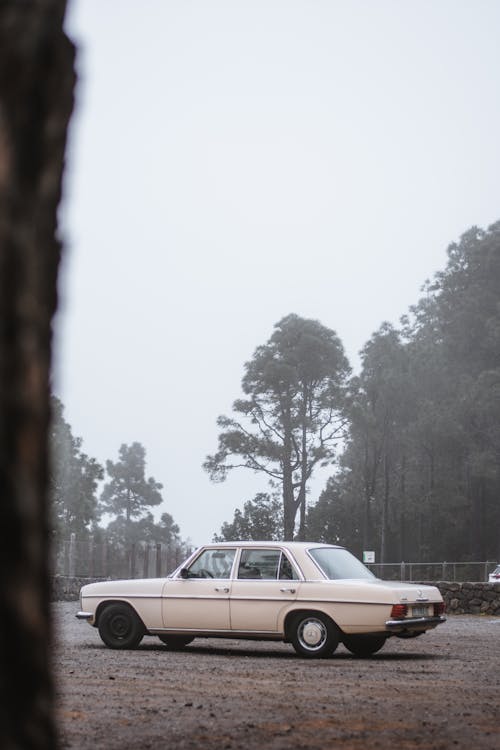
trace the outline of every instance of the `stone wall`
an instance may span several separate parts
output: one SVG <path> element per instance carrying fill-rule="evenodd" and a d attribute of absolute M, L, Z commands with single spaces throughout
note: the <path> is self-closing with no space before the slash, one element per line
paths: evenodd
<path fill-rule="evenodd" d="M 500 615 L 500 583 L 494 583 L 464 582 L 460 583 L 454 582 L 438 582 L 434 584 L 439 588 L 446 605 L 447 614 L 475 614 Z"/>
<path fill-rule="evenodd" d="M 446 604 L 447 614 L 477 614 L 500 615 L 500 583 L 442 582 L 425 582 L 438 587 Z M 52 601 L 78 601 L 81 586 L 96 581 L 108 579 L 96 578 L 81 578 L 65 576 L 54 576 L 52 580 Z"/>

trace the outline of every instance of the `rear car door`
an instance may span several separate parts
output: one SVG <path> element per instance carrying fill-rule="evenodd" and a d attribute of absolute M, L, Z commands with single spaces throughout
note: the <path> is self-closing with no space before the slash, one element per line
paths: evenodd
<path fill-rule="evenodd" d="M 278 633 L 278 622 L 281 611 L 297 598 L 300 584 L 299 575 L 293 564 L 281 549 L 249 547 L 241 550 L 236 575 L 232 583 L 230 599 L 231 630 L 246 633 Z"/>

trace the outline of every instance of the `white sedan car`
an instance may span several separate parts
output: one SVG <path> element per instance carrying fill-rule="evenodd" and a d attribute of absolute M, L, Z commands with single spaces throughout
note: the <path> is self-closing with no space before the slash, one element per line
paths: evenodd
<path fill-rule="evenodd" d="M 183 648 L 195 638 L 208 637 L 283 641 L 291 643 L 298 654 L 305 657 L 323 657 L 331 655 L 341 641 L 353 654 L 361 657 L 368 656 L 380 650 L 389 636 L 408 638 L 417 636 L 445 621 L 443 599 L 437 587 L 379 580 L 356 558 L 343 547 L 314 543 L 291 542 L 228 542 L 203 546 L 167 578 L 98 582 L 81 588 L 79 617 L 97 628 L 104 643 L 113 649 L 137 648 L 144 635 L 157 635 L 170 649 Z"/>

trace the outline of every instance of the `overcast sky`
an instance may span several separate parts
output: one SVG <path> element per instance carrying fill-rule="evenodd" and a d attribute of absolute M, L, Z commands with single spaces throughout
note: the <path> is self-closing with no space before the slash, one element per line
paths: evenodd
<path fill-rule="evenodd" d="M 64 403 L 73 432 L 83 438 L 85 451 L 99 460 L 116 459 L 121 443 L 142 442 L 147 451 L 147 473 L 164 484 L 165 506 L 194 544 L 209 541 L 236 509 L 266 486 L 264 479 L 240 469 L 221 485 L 212 485 L 200 465 L 217 446 L 216 416 L 229 412 L 240 391 L 244 364 L 272 333 L 274 323 L 291 312 L 320 321 L 337 332 L 355 369 L 361 347 L 384 320 L 395 323 L 418 300 L 422 283 L 446 265 L 446 247 L 472 225 L 485 227 L 500 218 L 500 1 L 491 0 L 70 0 L 66 28 L 78 47 L 77 100 L 70 133 L 62 222 L 66 251 L 60 281 L 61 303 L 56 327 L 55 390 Z M 314 482 L 310 500 L 315 501 L 325 482 L 325 474 Z"/>

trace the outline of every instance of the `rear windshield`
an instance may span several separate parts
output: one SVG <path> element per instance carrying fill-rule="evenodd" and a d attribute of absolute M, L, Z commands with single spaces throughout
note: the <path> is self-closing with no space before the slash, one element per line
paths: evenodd
<path fill-rule="evenodd" d="M 309 554 L 321 569 L 328 579 L 336 580 L 341 579 L 374 579 L 375 577 L 371 571 L 353 555 L 343 548 L 315 548 L 309 550 Z"/>

